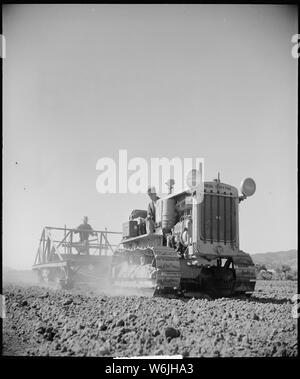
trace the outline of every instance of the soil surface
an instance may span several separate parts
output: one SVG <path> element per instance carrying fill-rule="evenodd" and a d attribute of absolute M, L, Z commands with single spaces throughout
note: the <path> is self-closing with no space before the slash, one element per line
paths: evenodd
<path fill-rule="evenodd" d="M 136 296 L 111 296 L 88 289 L 65 291 L 34 285 L 6 284 L 3 291 L 5 296 L 6 310 L 6 317 L 3 321 L 3 342 L 2 355 L 57 356 L 110 356 L 125 357 L 147 355 L 180 355 L 193 357 L 298 356 L 297 333 L 297 319 L 292 316 L 293 301 L 292 296 L 297 293 L 297 283 L 290 281 L 257 281 L 255 293 L 249 298 L 245 297 L 212 299 L 156 298 Z"/>

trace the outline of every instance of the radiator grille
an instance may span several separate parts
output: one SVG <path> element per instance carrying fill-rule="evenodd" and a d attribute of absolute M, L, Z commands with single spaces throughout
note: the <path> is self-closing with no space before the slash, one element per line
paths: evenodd
<path fill-rule="evenodd" d="M 230 194 L 212 193 L 205 193 L 203 202 L 201 204 L 201 238 L 205 241 L 217 242 L 232 243 L 236 241 L 236 209 L 234 197 Z"/>

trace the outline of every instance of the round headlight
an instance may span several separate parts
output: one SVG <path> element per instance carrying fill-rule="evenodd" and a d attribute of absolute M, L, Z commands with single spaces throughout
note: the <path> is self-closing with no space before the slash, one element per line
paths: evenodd
<path fill-rule="evenodd" d="M 241 186 L 241 192 L 242 192 L 244 196 L 249 197 L 247 196 L 251 196 L 255 193 L 256 189 L 256 185 L 255 181 L 251 178 L 246 178 L 242 181 Z"/>

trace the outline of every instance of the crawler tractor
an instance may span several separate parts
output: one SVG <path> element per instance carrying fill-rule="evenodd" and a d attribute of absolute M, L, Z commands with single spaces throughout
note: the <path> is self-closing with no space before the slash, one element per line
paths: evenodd
<path fill-rule="evenodd" d="M 254 180 L 250 178 L 245 179 L 241 185 L 242 196 L 235 187 L 221 182 L 219 177 L 213 181 L 202 183 L 202 187 L 198 185 L 176 194 L 172 193 L 155 202 L 155 222 L 151 224 L 147 217 L 147 210 L 133 210 L 128 221 L 123 226 L 123 235 L 120 247 L 114 252 L 112 260 L 112 279 L 115 286 L 138 288 L 156 295 L 179 294 L 189 297 L 195 297 L 207 294 L 212 297 L 222 297 L 242 294 L 251 295 L 254 290 L 256 281 L 255 267 L 250 255 L 240 250 L 239 245 L 239 220 L 238 215 L 239 205 L 241 201 L 254 194 L 256 187 Z"/>

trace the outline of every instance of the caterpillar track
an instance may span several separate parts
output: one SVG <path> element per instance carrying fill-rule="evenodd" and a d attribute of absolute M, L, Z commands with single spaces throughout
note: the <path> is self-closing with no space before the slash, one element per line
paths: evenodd
<path fill-rule="evenodd" d="M 114 253 L 112 265 L 112 279 L 115 286 L 124 288 L 133 288 L 154 295 L 165 293 L 178 292 L 180 288 L 180 281 L 181 277 L 179 257 L 174 254 L 174 249 L 166 247 L 160 247 L 158 248 L 139 248 L 132 250 L 126 249 L 118 250 Z"/>
<path fill-rule="evenodd" d="M 240 251 L 240 254 L 232 258 L 232 264 L 231 268 L 214 266 L 206 267 L 199 265 L 197 259 L 185 259 L 179 258 L 173 249 L 168 247 L 161 247 L 149 248 L 121 249 L 116 251 L 113 257 L 112 266 L 112 278 L 114 286 L 117 287 L 136 290 L 138 293 L 152 296 L 159 295 L 183 295 L 187 297 L 202 297 L 208 295 L 212 297 L 217 297 L 230 296 L 249 293 L 253 292 L 255 284 L 255 269 L 250 257 L 246 254 Z"/>

